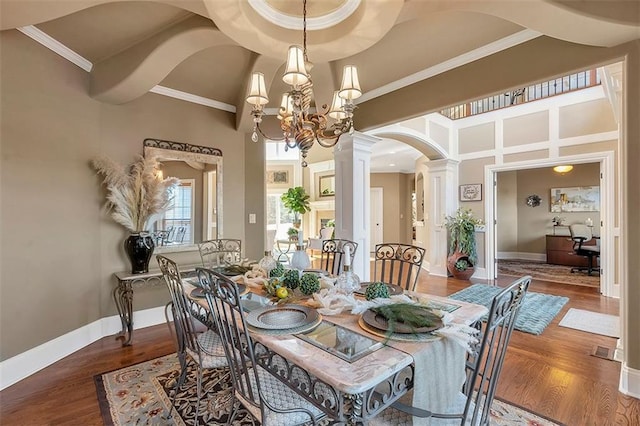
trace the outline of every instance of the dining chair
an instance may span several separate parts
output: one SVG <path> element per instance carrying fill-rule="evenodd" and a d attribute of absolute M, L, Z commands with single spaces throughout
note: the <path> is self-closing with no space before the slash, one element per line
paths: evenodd
<path fill-rule="evenodd" d="M 241 240 L 237 239 L 213 239 L 198 244 L 198 247 L 204 268 L 213 268 L 230 264 L 240 263 L 241 259 Z"/>
<path fill-rule="evenodd" d="M 444 413 L 436 413 L 415 408 L 399 402 L 394 403 L 371 422 L 371 426 L 380 425 L 388 425 L 411 424 L 411 416 L 430 418 L 430 425 L 446 424 L 450 425 L 453 420 L 458 420 L 460 425 L 489 426 L 491 408 L 507 349 L 515 323 L 532 279 L 532 276 L 525 276 L 514 281 L 496 295 L 492 300 L 485 324 L 478 322 L 474 325 L 480 330 L 480 337 L 468 355 L 465 366 L 466 377 L 462 390 L 453 406 L 449 407 Z"/>
<path fill-rule="evenodd" d="M 374 259 L 374 276 L 372 281 L 381 281 L 390 284 L 394 284 L 411 291 L 415 290 L 418 278 L 425 255 L 425 249 L 421 247 L 397 243 L 383 243 L 375 246 Z"/>
<path fill-rule="evenodd" d="M 349 246 L 351 263 L 352 265 L 358 245 L 356 242 L 344 239 L 327 239 L 322 242 L 322 250 L 321 255 L 320 268 L 325 270 L 330 274 L 336 276 L 341 273 L 344 262 L 344 258 L 345 248 Z"/>
<path fill-rule="evenodd" d="M 252 339 L 249 335 L 241 300 L 236 284 L 226 277 L 209 269 L 196 268 L 199 280 L 219 331 L 231 372 L 231 378 L 234 390 L 234 410 L 227 423 L 232 424 L 237 414 L 241 401 L 250 414 L 264 426 L 275 425 L 289 425 L 316 424 L 324 415 L 321 410 L 299 395 L 295 391 L 259 365 L 255 352 Z"/>
<path fill-rule="evenodd" d="M 184 384 L 188 370 L 188 366 L 191 362 L 195 363 L 197 370 L 197 396 L 195 418 L 197 424 L 202 393 L 202 379 L 204 370 L 224 367 L 228 366 L 222 342 L 218 334 L 211 330 L 200 333 L 191 313 L 190 304 L 185 294 L 178 266 L 173 260 L 157 254 L 156 258 L 171 296 L 171 301 L 165 309 L 170 309 L 172 314 L 177 346 L 177 353 L 181 367 L 181 371 L 175 386 L 170 411 L 170 417 L 175 405 L 175 400 L 179 390 Z"/>

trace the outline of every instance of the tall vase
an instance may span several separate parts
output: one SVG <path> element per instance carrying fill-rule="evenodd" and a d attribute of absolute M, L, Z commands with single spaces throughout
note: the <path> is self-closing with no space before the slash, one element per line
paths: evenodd
<path fill-rule="evenodd" d="M 125 251 L 128 256 L 132 266 L 132 274 L 138 274 L 147 273 L 150 260 L 155 247 L 153 239 L 150 234 L 143 232 L 141 233 L 133 233 L 124 242 Z"/>

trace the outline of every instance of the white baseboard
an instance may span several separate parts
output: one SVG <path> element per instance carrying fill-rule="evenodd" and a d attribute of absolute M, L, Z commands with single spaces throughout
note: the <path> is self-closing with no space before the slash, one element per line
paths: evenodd
<path fill-rule="evenodd" d="M 120 316 L 116 315 L 98 320 L 92 323 L 70 332 L 6 360 L 0 362 L 0 391 L 33 374 L 84 347 L 104 337 L 113 335 L 122 330 Z M 164 307 L 158 307 L 139 311 L 133 312 L 134 330 L 163 323 L 165 322 Z"/>
<path fill-rule="evenodd" d="M 621 370 L 619 387 L 619 391 L 624 394 L 635 398 L 640 400 L 640 370 L 638 370 L 628 367 L 626 363 L 623 363 Z"/>
<path fill-rule="evenodd" d="M 546 254 L 542 253 L 518 252 L 497 252 L 497 259 L 508 260 L 526 260 L 531 261 L 546 262 Z"/>

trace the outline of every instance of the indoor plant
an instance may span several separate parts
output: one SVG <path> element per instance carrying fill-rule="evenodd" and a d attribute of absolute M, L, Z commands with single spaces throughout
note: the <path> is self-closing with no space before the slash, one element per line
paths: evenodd
<path fill-rule="evenodd" d="M 449 233 L 450 242 L 449 246 L 448 269 L 451 274 L 457 277 L 456 274 L 462 279 L 468 279 L 473 273 L 475 263 L 477 260 L 477 256 L 475 234 L 475 226 L 483 224 L 482 220 L 474 217 L 471 209 L 465 209 L 461 207 L 456 210 L 455 214 L 445 218 L 445 225 Z M 458 263 L 463 268 L 465 262 L 469 265 L 463 271 L 457 268 Z M 467 278 L 462 277 L 468 274 Z"/>
<path fill-rule="evenodd" d="M 92 161 L 93 167 L 104 177 L 103 182 L 107 190 L 107 207 L 111 212 L 112 218 L 118 223 L 122 225 L 131 233 L 125 242 L 125 250 L 132 264 L 132 273 L 143 273 L 148 272 L 148 266 L 154 247 L 153 238 L 148 234 L 149 219 L 156 214 L 162 213 L 172 206 L 172 189 L 178 184 L 179 180 L 172 177 L 164 179 L 159 178 L 159 162 L 153 157 L 147 157 L 139 156 L 134 163 L 127 167 L 121 165 L 106 157 L 101 157 Z"/>
<path fill-rule="evenodd" d="M 299 227 L 301 222 L 300 215 L 310 211 L 310 203 L 309 201 L 310 197 L 302 186 L 298 186 L 287 189 L 289 190 L 280 196 L 285 208 L 294 214 L 294 226 Z"/>

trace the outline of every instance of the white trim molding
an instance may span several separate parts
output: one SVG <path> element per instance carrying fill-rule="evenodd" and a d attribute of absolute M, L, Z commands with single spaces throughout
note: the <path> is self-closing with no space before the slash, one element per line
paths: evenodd
<path fill-rule="evenodd" d="M 13 357 L 0 362 L 0 391 L 12 385 L 98 340 L 104 337 L 112 336 L 121 331 L 122 323 L 120 317 L 116 315 L 110 317 L 102 318 L 78 329 L 74 330 Z M 165 322 L 164 306 L 133 312 L 134 329 L 144 328 Z"/>
<path fill-rule="evenodd" d="M 236 106 L 196 95 L 181 91 L 167 87 L 157 85 L 151 89 L 150 92 L 197 104 L 233 113 L 236 113 Z"/>
<path fill-rule="evenodd" d="M 625 363 L 623 363 L 621 369 L 620 381 L 619 386 L 619 391 L 624 394 L 635 398 L 640 400 L 640 370 L 634 369 L 630 367 Z"/>
<path fill-rule="evenodd" d="M 91 62 L 66 46 L 31 24 L 30 26 L 20 27 L 17 30 L 61 56 L 86 71 L 91 72 L 93 65 Z"/>

